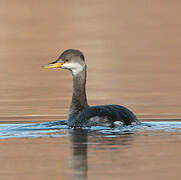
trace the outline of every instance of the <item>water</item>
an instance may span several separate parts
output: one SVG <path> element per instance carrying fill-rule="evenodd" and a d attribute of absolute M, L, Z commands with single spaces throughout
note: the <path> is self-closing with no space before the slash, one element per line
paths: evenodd
<path fill-rule="evenodd" d="M 112 129 L 111 128 L 97 127 L 82 129 L 68 129 L 65 125 L 57 124 L 57 122 L 53 122 L 32 124 L 4 124 L 0 125 L 0 132 L 1 142 L 0 157 L 3 164 L 1 170 L 1 177 L 8 179 L 12 177 L 15 179 L 22 178 L 32 179 L 36 178 L 45 179 L 99 179 L 103 177 L 106 179 L 130 179 L 134 176 L 140 179 L 153 179 L 151 178 L 169 179 L 173 177 L 178 178 L 179 176 L 180 162 L 180 153 L 181 129 L 181 122 L 146 122 L 138 126 L 131 126 Z"/>
<path fill-rule="evenodd" d="M 36 138 L 43 137 L 41 138 L 62 137 L 67 136 L 69 131 L 82 131 L 79 129 L 74 129 L 70 128 L 66 125 L 66 121 L 54 121 L 52 122 L 39 123 L 25 124 L 1 124 L 0 127 L 0 139 L 17 138 Z M 180 132 L 181 130 L 181 122 L 168 122 L 164 121 L 164 122 L 160 121 L 162 122 L 145 122 L 140 125 L 123 126 L 119 126 L 115 128 L 112 128 L 100 126 L 96 126 L 89 128 L 83 128 L 83 131 L 85 131 L 88 133 L 102 134 L 105 137 L 116 137 L 120 135 L 127 134 L 133 134 L 146 131 L 152 131 L 154 134 L 154 131 L 175 132 Z"/>
<path fill-rule="evenodd" d="M 61 179 L 122 179 L 126 180 L 135 179 L 157 179 L 161 180 L 180 179 L 181 117 L 181 101 L 180 96 L 181 88 L 180 77 L 181 41 L 179 37 L 181 32 L 180 18 L 180 1 L 155 1 L 149 2 L 138 0 L 131 2 L 123 0 L 107 1 L 66 1 L 62 0 L 46 1 L 0 0 L 0 7 L 0 65 L 0 179 L 4 180 Z M 64 122 L 71 96 L 72 82 L 69 72 L 57 70 L 45 70 L 41 68 L 42 65 L 52 61 L 64 50 L 69 48 L 77 48 L 84 52 L 88 68 L 87 92 L 89 105 L 108 104 L 120 104 L 131 109 L 143 123 L 139 126 L 122 127 L 113 129 L 102 127 L 95 127 L 90 129 L 76 130 L 68 129 Z M 60 119 L 61 123 L 55 123 Z"/>

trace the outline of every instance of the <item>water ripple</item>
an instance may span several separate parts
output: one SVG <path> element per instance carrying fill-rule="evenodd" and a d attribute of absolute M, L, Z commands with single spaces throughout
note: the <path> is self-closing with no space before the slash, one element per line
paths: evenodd
<path fill-rule="evenodd" d="M 67 136 L 69 127 L 66 125 L 66 121 L 55 121 L 53 122 L 36 123 L 26 124 L 0 124 L 0 139 L 17 138 L 48 138 L 52 137 L 54 138 Z M 176 132 L 180 132 L 181 134 L 181 122 L 169 122 L 165 121 L 163 122 L 145 122 L 140 125 L 128 126 L 122 126 L 114 128 L 103 127 L 97 126 L 90 128 L 83 128 L 85 129 L 89 132 L 98 134 L 102 134 L 106 137 L 108 137 L 123 134 L 137 133 L 145 131 L 159 131 Z"/>

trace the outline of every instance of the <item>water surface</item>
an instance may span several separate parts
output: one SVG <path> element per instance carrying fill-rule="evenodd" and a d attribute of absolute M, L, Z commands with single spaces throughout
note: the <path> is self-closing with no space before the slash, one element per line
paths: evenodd
<path fill-rule="evenodd" d="M 29 179 L 35 178 L 50 179 L 100 179 L 103 177 L 106 179 L 132 179 L 133 175 L 140 179 L 153 179 L 151 178 L 169 179 L 173 177 L 179 178 L 180 161 L 181 124 L 181 122 L 146 122 L 138 126 L 132 126 L 110 129 L 112 128 L 96 127 L 84 129 L 69 129 L 64 125 L 59 122 L 52 122 L 32 124 L 0 124 L 0 143 L 1 147 L 0 152 L 0 156 L 2 163 L 0 172 L 2 177 L 8 180 L 11 176 L 15 179 L 20 179 L 25 177 Z"/>

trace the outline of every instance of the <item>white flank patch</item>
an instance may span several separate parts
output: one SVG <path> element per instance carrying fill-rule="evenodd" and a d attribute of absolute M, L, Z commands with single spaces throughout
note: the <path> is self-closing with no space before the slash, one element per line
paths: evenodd
<path fill-rule="evenodd" d="M 73 75 L 76 75 L 83 71 L 83 67 L 78 63 L 66 63 L 62 65 L 62 68 L 67 69 L 73 70 L 72 71 Z"/>

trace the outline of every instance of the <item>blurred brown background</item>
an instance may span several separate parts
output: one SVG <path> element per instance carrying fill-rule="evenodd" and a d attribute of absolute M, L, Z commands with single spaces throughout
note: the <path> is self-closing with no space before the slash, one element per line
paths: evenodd
<path fill-rule="evenodd" d="M 1 120 L 8 118 L 23 118 L 28 117 L 33 120 L 40 120 L 47 117 L 47 120 L 56 119 L 65 119 L 69 102 L 71 97 L 72 81 L 69 72 L 56 70 L 43 70 L 41 66 L 55 59 L 64 49 L 73 48 L 79 49 L 84 52 L 88 66 L 88 78 L 87 87 L 89 103 L 92 105 L 99 104 L 122 104 L 132 109 L 140 118 L 179 118 L 181 114 L 180 109 L 181 101 L 180 97 L 181 85 L 180 81 L 181 35 L 181 23 L 180 19 L 181 13 L 180 8 L 181 2 L 177 1 L 164 0 L 150 1 L 136 0 L 132 1 L 124 0 L 104 1 L 100 0 L 88 1 L 81 0 L 77 1 L 51 0 L 30 0 L 26 1 L 22 0 L 0 0 L 0 93 L 0 114 Z"/>
<path fill-rule="evenodd" d="M 78 173 L 74 167 L 75 163 L 80 167 L 81 158 L 85 158 L 88 168 L 87 174 L 89 179 L 121 179 L 128 180 L 132 179 L 147 180 L 157 179 L 162 180 L 179 179 L 180 175 L 180 126 L 175 125 L 175 129 L 167 130 L 156 130 L 160 123 L 152 130 L 141 130 L 131 134 L 103 136 L 96 134 L 90 135 L 87 142 L 82 142 L 88 149 L 81 149 L 81 144 L 75 144 L 67 137 L 71 137 L 69 130 L 57 131 L 57 138 L 50 138 L 52 131 L 47 129 L 48 138 L 26 138 L 12 139 L 14 131 L 8 130 L 8 121 L 22 123 L 66 119 L 67 110 L 72 92 L 72 80 L 69 72 L 62 70 L 50 70 L 42 69 L 42 65 L 52 61 L 64 50 L 70 48 L 76 48 L 84 52 L 88 66 L 88 78 L 87 85 L 88 97 L 90 105 L 103 104 L 121 104 L 128 107 L 135 112 L 138 117 L 146 120 L 175 120 L 181 118 L 181 100 L 180 96 L 181 88 L 180 78 L 181 40 L 181 23 L 180 19 L 181 13 L 181 1 L 171 0 L 114 0 L 110 1 L 96 0 L 89 1 L 81 0 L 76 1 L 70 0 L 0 0 L 0 122 L 5 124 L 1 125 L 1 129 L 7 126 L 7 132 L 1 132 L 1 138 L 11 138 L 0 141 L 0 179 L 7 180 L 40 180 L 69 179 Z M 26 129 L 18 132 L 23 135 L 29 134 Z M 86 158 L 80 156 L 82 152 L 86 153 Z M 75 148 L 81 153 L 72 153 Z"/>

